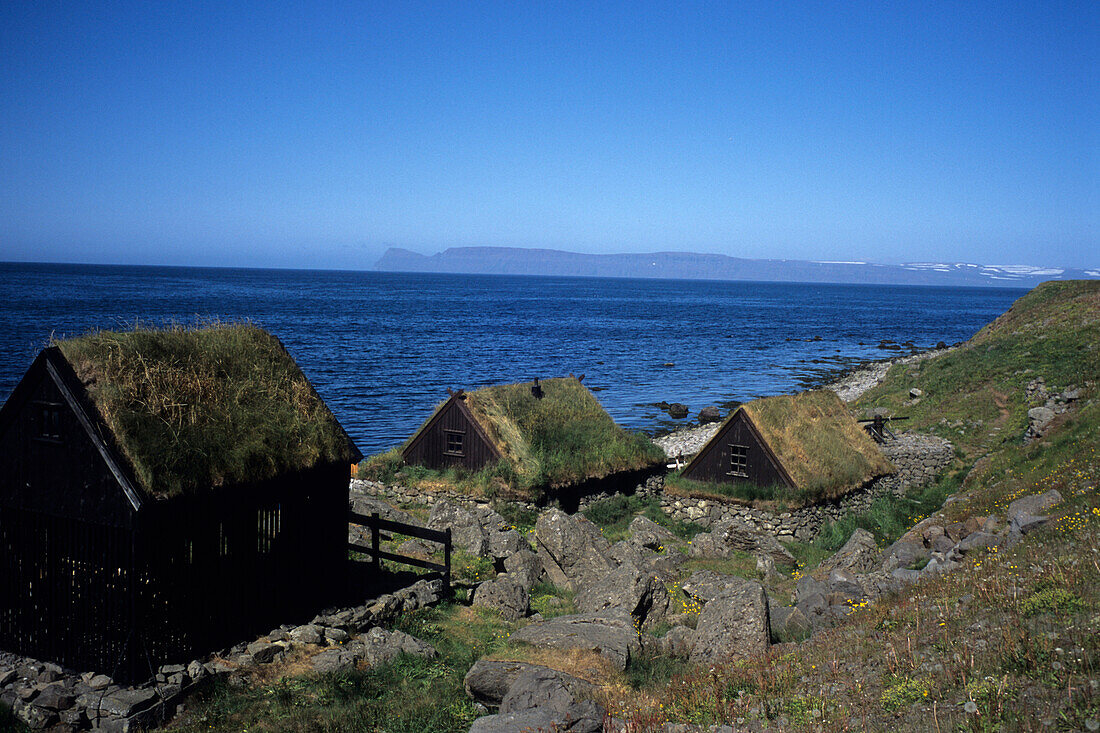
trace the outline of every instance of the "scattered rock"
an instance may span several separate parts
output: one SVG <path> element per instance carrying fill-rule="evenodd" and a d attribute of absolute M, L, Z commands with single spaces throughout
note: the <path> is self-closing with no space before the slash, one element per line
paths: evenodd
<path fill-rule="evenodd" d="M 1001 542 L 998 536 L 979 531 L 970 534 L 956 546 L 956 550 L 959 554 L 964 556 L 976 550 L 986 549 L 999 546 Z"/>
<path fill-rule="evenodd" d="M 640 570 L 633 564 L 624 564 L 609 573 L 599 580 L 581 588 L 574 599 L 578 610 L 584 613 L 595 613 L 608 609 L 617 609 L 643 620 L 653 599 L 654 583 L 651 577 Z"/>
<path fill-rule="evenodd" d="M 909 391 L 910 398 L 916 399 L 923 396 L 923 391 L 918 388 L 911 388 Z"/>
<path fill-rule="evenodd" d="M 339 673 L 352 670 L 355 666 L 355 659 L 353 655 L 341 649 L 327 649 L 313 656 L 311 663 L 314 670 L 319 673 Z"/>
<path fill-rule="evenodd" d="M 812 626 L 810 621 L 803 612 L 796 607 L 769 605 L 769 617 L 772 639 L 777 642 L 783 642 L 802 641 L 809 637 L 812 631 Z"/>
<path fill-rule="evenodd" d="M 701 424 L 721 421 L 723 417 L 722 413 L 716 406 L 706 406 L 698 413 L 698 419 Z"/>
<path fill-rule="evenodd" d="M 115 717 L 127 718 L 152 706 L 159 697 L 153 689 L 122 689 L 104 696 L 97 707 L 98 711 Z"/>
<path fill-rule="evenodd" d="M 694 645 L 695 630 L 685 626 L 676 626 L 671 629 L 662 637 L 657 640 L 657 647 L 660 653 L 669 656 L 679 658 L 687 658 L 690 654 Z"/>
<path fill-rule="evenodd" d="M 651 550 L 682 544 L 682 540 L 666 528 L 642 515 L 638 515 L 629 525 L 628 530 L 631 543 L 645 547 Z"/>
<path fill-rule="evenodd" d="M 542 566 L 535 552 L 525 547 L 504 560 L 505 570 L 522 584 L 525 589 L 529 591 L 538 581 L 542 574 Z"/>
<path fill-rule="evenodd" d="M 681 590 L 692 598 L 704 604 L 720 596 L 728 591 L 735 589 L 750 581 L 736 576 L 722 574 L 708 570 L 695 571 L 681 586 Z"/>
<path fill-rule="evenodd" d="M 291 639 L 296 642 L 302 644 L 323 644 L 324 637 L 320 626 L 313 624 L 307 624 L 293 628 L 289 633 Z"/>
<path fill-rule="evenodd" d="M 427 643 L 401 631 L 391 631 L 375 626 L 360 638 L 365 646 L 363 656 L 371 666 L 390 662 L 397 658 L 401 653 L 432 659 L 438 655 L 434 647 Z"/>
<path fill-rule="evenodd" d="M 276 659 L 284 652 L 285 648 L 283 645 L 264 641 L 257 641 L 247 645 L 247 651 L 254 663 L 261 664 L 265 664 L 270 663 Z"/>
<path fill-rule="evenodd" d="M 541 666 L 523 662 L 479 659 L 469 670 L 464 679 L 464 685 L 468 696 L 477 702 L 494 707 L 499 706 L 508 690 L 521 673 Z"/>
<path fill-rule="evenodd" d="M 840 569 L 856 572 L 865 572 L 876 566 L 880 561 L 880 551 L 875 541 L 873 533 L 858 527 L 839 551 L 821 563 L 820 569 L 824 572 Z"/>
<path fill-rule="evenodd" d="M 544 667 L 535 666 L 523 670 L 517 675 L 501 701 L 499 713 L 519 712 L 536 708 L 550 710 L 556 712 L 564 712 L 578 702 L 578 698 L 588 699 L 595 693 L 595 686 L 590 683 L 559 671 Z"/>
<path fill-rule="evenodd" d="M 730 548 L 750 553 L 754 555 L 767 555 L 778 565 L 790 568 L 797 565 L 795 558 L 772 535 L 758 530 L 740 519 L 734 518 L 723 521 L 712 530 L 711 534 Z"/>
<path fill-rule="evenodd" d="M 1062 502 L 1062 495 L 1055 489 L 1039 494 L 1032 495 L 1018 499 L 1010 503 L 1007 514 L 1007 518 L 1010 523 L 1017 515 L 1025 514 L 1038 516 Z"/>
<path fill-rule="evenodd" d="M 756 582 L 747 581 L 741 585 L 709 601 L 698 619 L 694 646 L 688 660 L 695 664 L 713 664 L 764 652 L 770 644 L 770 630 L 768 600 L 763 586 Z"/>
<path fill-rule="evenodd" d="M 442 531 L 449 527 L 451 528 L 453 545 L 472 555 L 480 557 L 488 555 L 490 546 L 488 533 L 475 513 L 448 501 L 444 500 L 433 505 L 427 524 L 429 528 Z"/>
<path fill-rule="evenodd" d="M 596 651 L 621 670 L 625 669 L 630 657 L 640 649 L 639 635 L 629 615 L 620 611 L 608 610 L 593 614 L 579 614 L 559 617 L 529 625 L 512 634 L 511 639 L 538 647 L 561 649 L 583 649 Z"/>
<path fill-rule="evenodd" d="M 572 517 L 557 509 L 551 509 L 538 516 L 535 533 L 538 556 L 550 581 L 559 586 L 574 590 L 595 582 L 616 568 L 617 564 L 610 554 L 610 545 L 596 526 L 581 516 Z"/>
<path fill-rule="evenodd" d="M 485 716 L 474 721 L 468 733 L 602 733 L 604 712 L 595 702 L 588 701 L 584 703 L 579 703 L 562 712 L 538 709 Z"/>
<path fill-rule="evenodd" d="M 681 419 L 686 418 L 689 412 L 689 409 L 687 405 L 680 403 L 671 403 L 667 409 L 669 416 L 674 419 Z"/>
<path fill-rule="evenodd" d="M 510 574 L 503 574 L 492 580 L 481 583 L 476 589 L 472 602 L 472 606 L 487 608 L 498 611 L 505 620 L 515 621 L 526 616 L 530 610 L 530 599 L 522 579 L 515 577 Z"/>

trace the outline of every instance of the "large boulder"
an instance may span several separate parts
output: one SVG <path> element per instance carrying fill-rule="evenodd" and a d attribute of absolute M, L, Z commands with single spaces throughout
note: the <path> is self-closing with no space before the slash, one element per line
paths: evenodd
<path fill-rule="evenodd" d="M 827 572 L 837 569 L 848 570 L 854 572 L 867 572 L 880 563 L 881 552 L 876 543 L 873 534 L 864 529 L 857 528 L 852 534 L 846 543 L 832 556 L 823 561 L 820 566 L 821 571 Z"/>
<path fill-rule="evenodd" d="M 522 584 L 525 589 L 529 591 L 539 580 L 543 572 L 542 566 L 536 553 L 524 547 L 504 560 L 504 569 Z"/>
<path fill-rule="evenodd" d="M 499 712 L 504 713 L 518 712 L 535 708 L 547 709 L 559 712 L 566 711 L 581 699 L 590 699 L 595 691 L 595 685 L 560 671 L 544 667 L 535 666 L 521 671 L 516 677 L 501 701 Z"/>
<path fill-rule="evenodd" d="M 489 550 L 492 557 L 498 560 L 503 560 L 522 550 L 529 550 L 530 548 L 527 542 L 517 530 L 509 528 L 501 530 L 494 530 L 489 532 Z"/>
<path fill-rule="evenodd" d="M 682 583 L 681 588 L 687 595 L 699 603 L 704 604 L 720 596 L 726 592 L 739 587 L 748 581 L 740 577 L 723 574 L 708 570 L 701 570 L 693 573 L 687 580 Z"/>
<path fill-rule="evenodd" d="M 778 643 L 793 642 L 799 642 L 809 637 L 812 631 L 812 625 L 810 621 L 802 611 L 796 607 L 769 605 L 769 617 L 772 639 Z"/>
<path fill-rule="evenodd" d="M 699 423 L 702 424 L 721 421 L 723 417 L 723 413 L 716 406 L 708 406 L 701 409 L 698 415 Z"/>
<path fill-rule="evenodd" d="M 512 634 L 511 640 L 541 647 L 565 650 L 578 649 L 595 651 L 621 670 L 625 669 L 629 660 L 640 648 L 639 634 L 630 616 L 622 611 L 606 610 L 601 612 L 557 617 L 549 620 L 529 625 Z"/>
<path fill-rule="evenodd" d="M 1007 514 L 1007 518 L 1009 522 L 1019 515 L 1025 515 L 1039 516 L 1044 514 L 1062 501 L 1062 495 L 1056 490 L 1052 489 L 1041 494 L 1030 495 L 1016 500 L 1010 503 Z"/>
<path fill-rule="evenodd" d="M 552 583 L 575 591 L 598 580 L 618 566 L 611 554 L 610 545 L 596 526 L 583 517 L 573 517 L 557 509 L 550 509 L 540 515 L 537 521 L 535 534 L 537 551 L 546 573 Z"/>
<path fill-rule="evenodd" d="M 518 712 L 496 714 L 482 717 L 475 720 L 468 733 L 603 733 L 604 710 L 592 700 L 574 704 L 564 711 L 536 708 Z"/>
<path fill-rule="evenodd" d="M 642 620 L 652 604 L 655 584 L 651 576 L 632 564 L 624 564 L 592 583 L 584 586 L 579 590 L 575 598 L 575 603 L 578 610 L 584 613 L 595 613 L 608 609 L 618 609 Z"/>
<path fill-rule="evenodd" d="M 698 619 L 693 648 L 689 657 L 690 663 L 705 665 L 720 663 L 736 658 L 742 658 L 766 651 L 770 643 L 770 629 L 768 599 L 763 586 L 753 581 L 746 582 L 709 601 Z"/>
<path fill-rule="evenodd" d="M 535 668 L 547 668 L 519 661 L 479 659 L 467 672 L 464 681 L 465 691 L 474 701 L 493 707 L 499 706 L 512 684 L 522 672 Z"/>
<path fill-rule="evenodd" d="M 629 525 L 628 532 L 631 543 L 653 550 L 658 550 L 680 544 L 683 542 L 672 532 L 646 517 L 639 514 Z"/>
<path fill-rule="evenodd" d="M 476 589 L 472 602 L 472 606 L 492 609 L 500 613 L 505 620 L 515 621 L 526 616 L 530 609 L 530 598 L 522 580 L 509 574 L 502 574 L 495 579 L 481 583 Z"/>
<path fill-rule="evenodd" d="M 474 512 L 451 502 L 443 500 L 434 504 L 430 513 L 427 526 L 432 529 L 443 531 L 450 527 L 453 546 L 475 556 L 487 556 L 490 550 L 489 533 Z"/>

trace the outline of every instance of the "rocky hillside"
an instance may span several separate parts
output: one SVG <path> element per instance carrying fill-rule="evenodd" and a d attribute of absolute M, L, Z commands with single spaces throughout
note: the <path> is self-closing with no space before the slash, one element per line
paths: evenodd
<path fill-rule="evenodd" d="M 428 607 L 392 599 L 328 614 L 305 626 L 280 628 L 204 662 L 212 680 L 169 727 L 191 731 L 285 730 L 376 731 L 641 731 L 1100 730 L 1100 400 L 1100 284 L 1057 283 L 1040 286 L 965 345 L 927 359 L 893 365 L 880 385 L 862 395 L 856 407 L 905 417 L 909 430 L 951 440 L 956 455 L 932 482 L 887 495 L 824 526 L 812 541 L 785 541 L 730 514 L 702 527 L 673 513 L 652 495 L 603 499 L 576 515 L 505 504 L 435 501 L 429 507 L 406 494 L 393 507 L 365 494 L 355 498 L 357 509 L 452 530 L 455 538 L 456 596 Z M 9 695 L 25 720 L 43 691 L 14 671 Z M 433 548 L 395 535 L 384 545 L 391 551 L 429 556 Z"/>

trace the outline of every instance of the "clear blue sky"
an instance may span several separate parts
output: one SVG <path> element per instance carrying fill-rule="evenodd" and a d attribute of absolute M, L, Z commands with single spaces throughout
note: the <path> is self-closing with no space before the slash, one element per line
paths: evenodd
<path fill-rule="evenodd" d="M 1097 267 L 1100 259 L 1100 3 L 886 2 L 851 11 L 848 3 L 549 3 L 123 3 L 8 0 L 0 5 L 0 260 L 350 268 L 367 269 L 388 245 L 430 253 L 450 246 L 505 245 L 597 252 L 691 250 L 743 256 L 891 262 L 939 260 Z"/>

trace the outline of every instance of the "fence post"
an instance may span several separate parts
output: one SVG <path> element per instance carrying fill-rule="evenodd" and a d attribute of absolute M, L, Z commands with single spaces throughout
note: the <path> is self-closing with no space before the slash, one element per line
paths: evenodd
<path fill-rule="evenodd" d="M 378 524 L 379 516 L 378 512 L 373 512 L 371 516 L 371 533 L 372 561 L 375 571 L 380 571 L 380 560 L 379 555 L 380 547 L 379 526 Z"/>
<path fill-rule="evenodd" d="M 445 567 L 444 574 L 444 593 L 445 597 L 449 597 L 451 593 L 451 562 L 452 536 L 452 529 L 448 526 L 446 529 L 445 553 L 444 562 Z"/>

